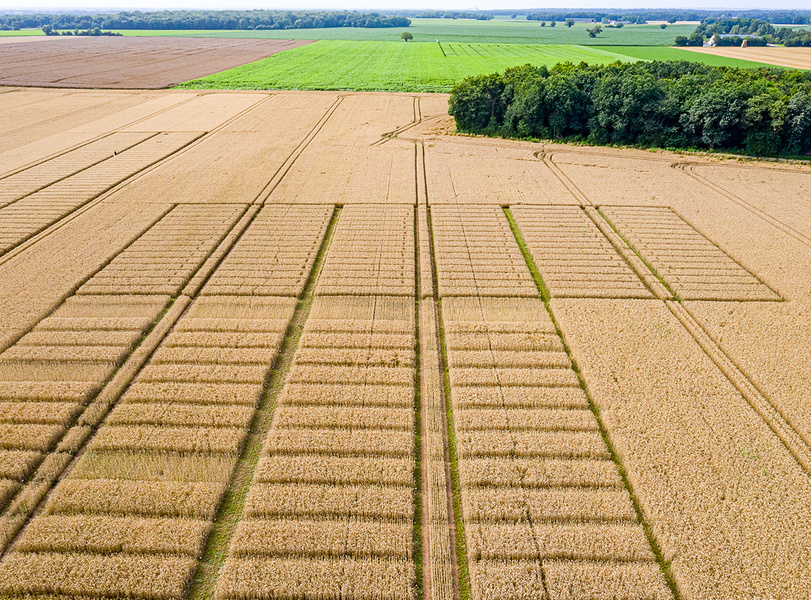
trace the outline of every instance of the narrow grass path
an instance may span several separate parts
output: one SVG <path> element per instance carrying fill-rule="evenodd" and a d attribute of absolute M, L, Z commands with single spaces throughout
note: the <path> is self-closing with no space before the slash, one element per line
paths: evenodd
<path fill-rule="evenodd" d="M 230 542 L 241 519 L 244 507 L 261 455 L 264 443 L 272 424 L 278 397 L 286 383 L 300 339 L 314 299 L 313 292 L 324 263 L 342 208 L 336 206 L 308 279 L 300 296 L 293 316 L 288 326 L 279 352 L 271 370 L 241 453 L 213 525 L 187 595 L 188 600 L 213 599 L 218 574 L 227 558 Z"/>

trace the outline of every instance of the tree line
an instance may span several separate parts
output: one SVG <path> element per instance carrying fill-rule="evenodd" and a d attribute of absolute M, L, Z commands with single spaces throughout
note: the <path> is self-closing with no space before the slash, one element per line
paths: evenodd
<path fill-rule="evenodd" d="M 811 24 L 811 10 L 744 10 L 738 11 L 728 10 L 722 11 L 679 9 L 636 9 L 623 11 L 613 10 L 590 10 L 548 9 L 543 11 L 535 11 L 526 17 L 530 20 L 547 21 L 562 21 L 568 18 L 593 21 L 597 22 L 606 19 L 610 21 L 619 21 L 642 24 L 648 21 L 665 21 L 673 23 L 677 21 L 702 21 L 710 19 L 740 18 L 759 19 L 772 23 L 785 24 Z M 499 14 L 510 14 L 510 11 L 499 11 Z"/>
<path fill-rule="evenodd" d="M 693 34 L 688 37 L 684 36 L 677 36 L 674 43 L 678 46 L 702 46 L 705 40 L 712 38 L 716 46 L 740 46 L 745 38 L 748 46 L 765 46 L 769 44 L 780 44 L 790 47 L 811 46 L 811 32 L 804 30 L 796 30 L 784 27 L 775 27 L 766 20 L 750 18 L 736 18 L 732 19 L 708 19 L 700 23 Z"/>
<path fill-rule="evenodd" d="M 738 151 L 760 156 L 811 155 L 811 72 L 771 68 L 748 69 L 717 67 L 686 61 L 657 61 L 604 65 L 562 63 L 551 68 L 526 65 L 509 69 L 502 74 L 484 75 L 465 79 L 452 90 L 448 109 L 459 131 L 508 137 L 554 139 L 665 148 L 703 148 Z"/>
<path fill-rule="evenodd" d="M 386 15 L 379 13 L 366 13 L 343 11 L 234 10 L 230 11 L 168 11 L 150 12 L 128 11 L 111 14 L 21 14 L 0 16 L 0 29 L 39 28 L 49 26 L 55 30 L 91 30 L 95 28 L 104 29 L 135 30 L 267 30 L 342 27 L 376 28 L 391 27 L 407 27 L 412 23 L 407 17 Z"/>

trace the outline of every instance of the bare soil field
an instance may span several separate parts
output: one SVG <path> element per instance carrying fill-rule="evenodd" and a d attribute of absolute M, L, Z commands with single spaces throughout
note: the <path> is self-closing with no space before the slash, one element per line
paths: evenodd
<path fill-rule="evenodd" d="M 811 48 L 801 47 L 749 47 L 745 48 L 733 47 L 719 47 L 713 48 L 688 47 L 684 49 L 696 52 L 775 65 L 796 69 L 811 70 Z"/>
<path fill-rule="evenodd" d="M 188 599 L 595 600 L 782 599 L 809 597 L 811 474 L 811 203 L 811 166 L 452 136 L 444 96 L 331 92 L 101 92 L 15 89 L 0 96 L 15 118 L 0 136 L 31 136 L 30 143 L 0 151 L 0 596 L 4 598 Z M 51 134 L 44 113 L 54 108 Z"/>
<path fill-rule="evenodd" d="M 185 81 L 225 70 L 264 58 L 285 50 L 308 44 L 306 40 L 217 39 L 213 38 L 190 39 L 165 37 L 61 37 L 56 39 L 43 37 L 32 43 L 0 45 L 0 61 L 3 65 L 0 85 L 33 87 L 154 89 L 169 87 Z"/>

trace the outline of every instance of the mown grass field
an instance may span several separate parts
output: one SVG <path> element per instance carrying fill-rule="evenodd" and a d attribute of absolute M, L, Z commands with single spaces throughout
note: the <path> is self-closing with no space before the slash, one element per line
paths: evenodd
<path fill-rule="evenodd" d="M 408 29 L 414 36 L 414 41 L 472 42 L 485 43 L 539 44 L 618 45 L 645 45 L 670 46 L 677 35 L 690 35 L 695 29 L 694 25 L 670 25 L 664 30 L 658 25 L 629 25 L 619 29 L 605 29 L 597 38 L 590 38 L 585 30 L 593 24 L 577 23 L 571 28 L 567 28 L 559 21 L 556 27 L 541 27 L 539 22 L 520 20 L 511 21 L 495 20 L 489 21 L 434 19 L 412 19 L 412 24 Z M 325 28 L 270 31 L 156 31 L 120 31 L 125 35 L 171 35 L 217 37 L 374 41 L 397 41 L 403 29 L 396 28 L 374 29 L 350 28 Z"/>
<path fill-rule="evenodd" d="M 435 43 L 365 42 L 341 40 L 322 40 L 309 45 L 229 70 L 181 84 L 184 88 L 229 89 L 375 90 L 396 91 L 446 92 L 465 77 L 500 71 L 510 67 L 529 63 L 549 66 L 562 62 L 587 62 L 591 64 L 607 64 L 618 60 L 626 62 L 655 59 L 656 50 L 673 50 L 674 58 L 693 59 L 694 54 L 676 49 L 632 48 L 639 56 L 628 54 L 625 48 L 601 48 L 573 45 L 446 43 L 440 45 Z M 734 66 L 757 66 L 745 61 L 708 57 L 718 64 Z M 646 50 L 654 52 L 650 58 L 643 56 Z"/>

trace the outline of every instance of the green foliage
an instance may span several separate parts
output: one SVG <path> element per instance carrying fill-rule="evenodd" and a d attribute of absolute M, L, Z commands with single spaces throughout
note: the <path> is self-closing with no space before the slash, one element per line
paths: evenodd
<path fill-rule="evenodd" d="M 167 10 L 155 12 L 125 12 L 87 15 L 55 14 L 35 14 L 0 16 L 0 25 L 23 27 L 42 27 L 49 24 L 55 29 L 80 29 L 91 30 L 95 28 L 126 30 L 164 29 L 169 30 L 208 30 L 289 29 L 339 27 L 379 28 L 386 27 L 402 27 L 410 25 L 410 19 L 403 16 L 388 16 L 377 13 L 363 13 L 351 11 L 292 11 L 272 10 L 176 11 Z"/>
<path fill-rule="evenodd" d="M 590 38 L 596 38 L 598 34 L 602 32 L 602 27 L 599 25 L 595 25 L 594 27 L 587 29 L 587 32 Z"/>
<path fill-rule="evenodd" d="M 566 19 L 565 24 L 567 28 L 571 28 L 575 23 L 574 19 L 568 18 L 570 19 Z"/>
<path fill-rule="evenodd" d="M 321 41 L 280 53 L 262 60 L 182 84 L 186 88 L 236 89 L 332 89 L 447 92 L 466 77 L 491 73 L 522 64 L 548 65 L 567 61 L 606 64 L 619 60 L 633 61 L 637 59 L 591 47 L 563 45 L 474 44 L 442 43 L 442 48 L 436 43 Z"/>
<path fill-rule="evenodd" d="M 727 149 L 765 156 L 811 154 L 811 72 L 761 68 L 749 69 L 714 67 L 683 61 L 655 62 L 646 63 L 597 65 L 563 63 L 549 69 L 526 65 L 510 69 L 501 74 L 467 79 L 453 89 L 449 109 L 461 131 L 509 136 L 588 140 L 594 143 L 629 144 L 646 146 Z"/>
<path fill-rule="evenodd" d="M 400 38 L 407 42 L 411 40 L 413 40 L 413 36 L 410 32 L 406 31 L 401 34 Z"/>

